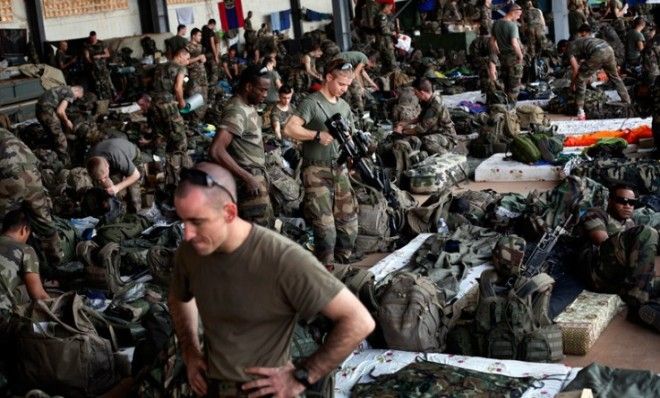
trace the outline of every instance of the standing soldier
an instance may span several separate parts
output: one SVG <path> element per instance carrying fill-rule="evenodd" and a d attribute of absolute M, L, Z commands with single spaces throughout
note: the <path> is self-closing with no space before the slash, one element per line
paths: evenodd
<path fill-rule="evenodd" d="M 522 9 L 518 4 L 511 2 L 505 7 L 506 15 L 493 24 L 491 35 L 491 47 L 493 54 L 497 56 L 500 64 L 500 78 L 503 83 L 505 92 L 509 99 L 510 104 L 515 104 L 518 97 L 523 71 L 523 52 L 518 30 L 518 26 L 516 22 L 522 15 Z"/>
<path fill-rule="evenodd" d="M 377 4 L 376 0 L 366 0 L 362 6 L 359 16 L 361 18 L 356 22 L 360 29 L 359 30 L 360 38 L 365 46 L 371 46 L 375 41 L 377 30 L 376 17 L 380 10 L 379 4 Z"/>
<path fill-rule="evenodd" d="M 248 58 L 255 51 L 257 38 L 257 34 L 252 24 L 251 18 L 253 17 L 252 11 L 248 11 L 247 17 L 244 21 L 244 27 L 245 33 L 244 31 L 245 47 L 245 57 Z"/>
<path fill-rule="evenodd" d="M 90 76 L 94 86 L 98 99 L 113 99 L 115 95 L 115 89 L 112 82 L 110 72 L 106 64 L 106 59 L 110 58 L 110 53 L 108 48 L 103 41 L 97 39 L 96 31 L 91 31 L 88 39 L 84 46 L 84 56 L 90 68 Z"/>
<path fill-rule="evenodd" d="M 329 117 L 338 113 L 353 127 L 353 114 L 349 105 L 340 98 L 350 85 L 354 77 L 354 72 L 351 64 L 341 59 L 335 59 L 326 66 L 324 83 L 320 90 L 307 96 L 300 105 L 285 127 L 285 133 L 288 137 L 303 142 L 303 182 L 305 193 L 303 206 L 306 220 L 311 224 L 314 231 L 315 251 L 316 256 L 325 266 L 332 266 L 335 261 L 348 262 L 353 251 L 358 231 L 357 202 L 352 189 L 346 165 L 338 163 L 340 153 L 338 144 L 327 130 L 325 123 Z"/>
<path fill-rule="evenodd" d="M 578 110 L 577 116 L 579 120 L 585 120 L 584 103 L 587 82 L 596 72 L 602 68 L 606 74 L 610 82 L 614 83 L 622 102 L 630 104 L 630 98 L 626 88 L 618 74 L 616 61 L 613 49 L 606 41 L 598 38 L 590 37 L 591 31 L 591 26 L 584 24 L 578 30 L 578 38 L 573 41 L 569 47 L 568 54 L 572 70 L 573 80 L 572 86 L 576 93 L 576 103 Z"/>
<path fill-rule="evenodd" d="M 208 24 L 202 27 L 202 39 L 201 43 L 204 48 L 206 61 L 205 65 L 207 74 L 208 86 L 213 88 L 217 85 L 220 73 L 219 66 L 219 51 L 217 39 L 215 35 L 215 31 L 216 21 L 213 19 L 209 19 Z"/>
<path fill-rule="evenodd" d="M 39 239 L 44 253 L 50 265 L 57 265 L 62 257 L 59 238 L 52 219 L 52 202 L 43 186 L 41 174 L 38 168 L 39 161 L 28 147 L 19 139 L 7 130 L 0 128 L 0 214 L 3 218 L 10 210 L 22 207 L 25 211 L 29 218 L 31 227 Z"/>
<path fill-rule="evenodd" d="M 238 205 L 240 216 L 245 219 L 270 228 L 274 227 L 274 216 L 269 194 L 269 188 L 266 176 L 265 155 L 262 134 L 262 120 L 255 107 L 263 102 L 266 97 L 269 86 L 269 81 L 266 73 L 262 73 L 258 67 L 250 66 L 242 72 L 236 93 L 224 107 L 222 122 L 209 150 L 209 156 L 217 163 L 228 169 L 237 180 L 238 198 Z"/>
<path fill-rule="evenodd" d="M 470 44 L 469 51 L 469 58 L 473 69 L 478 71 L 481 93 L 486 94 L 494 90 L 499 85 L 496 78 L 496 59 L 492 56 L 490 42 L 490 34 L 486 27 L 482 25 L 479 28 L 479 36 Z"/>
<path fill-rule="evenodd" d="M 490 35 L 493 23 L 492 18 L 492 0 L 481 0 L 480 5 L 478 11 L 478 18 L 475 20 L 479 23 L 480 27 L 484 27 Z"/>
<path fill-rule="evenodd" d="M 187 43 L 186 48 L 190 55 L 190 59 L 188 65 L 188 74 L 189 80 L 187 86 L 186 95 L 189 96 L 200 93 L 204 99 L 205 104 L 201 107 L 194 111 L 194 119 L 201 122 L 204 118 L 206 112 L 209 96 L 208 82 L 205 67 L 206 58 L 204 53 L 204 49 L 201 44 L 202 34 L 198 28 L 194 28 L 191 32 L 191 40 Z"/>
<path fill-rule="evenodd" d="M 649 86 L 653 84 L 657 76 L 660 76 L 660 37 L 656 33 L 655 25 L 649 31 L 649 37 L 642 53 L 642 74 L 644 82 Z"/>
<path fill-rule="evenodd" d="M 394 0 L 384 0 L 381 5 L 381 10 L 376 17 L 376 48 L 379 52 L 382 65 L 381 72 L 383 74 L 390 72 L 395 68 L 396 64 L 393 39 L 397 36 L 391 18 L 394 8 Z"/>
<path fill-rule="evenodd" d="M 154 75 L 154 90 L 148 116 L 152 128 L 160 138 L 166 143 L 165 147 L 157 146 L 156 151 L 159 156 L 164 156 L 166 160 L 166 184 L 177 184 L 180 168 L 186 167 L 192 163 L 187 153 L 187 130 L 183 119 L 179 111 L 185 107 L 186 103 L 184 97 L 184 82 L 187 72 L 187 67 L 191 54 L 183 47 L 175 53 L 171 62 L 157 65 Z"/>
<path fill-rule="evenodd" d="M 529 54 L 532 58 L 540 54 L 541 51 L 545 48 L 546 42 L 545 32 L 546 28 L 545 20 L 543 14 L 540 9 L 534 7 L 532 1 L 529 0 L 525 3 L 526 7 L 522 17 L 525 35 L 527 42 Z"/>
<path fill-rule="evenodd" d="M 376 55 L 373 54 L 369 57 L 363 53 L 358 51 L 349 51 L 340 53 L 338 57 L 352 64 L 355 73 L 355 77 L 349 88 L 343 98 L 351 105 L 352 109 L 356 110 L 361 113 L 364 112 L 364 94 L 367 87 L 378 89 L 377 85 L 369 76 L 366 69 L 373 67 Z"/>
<path fill-rule="evenodd" d="M 187 31 L 187 27 L 181 23 L 177 28 L 177 34 L 166 40 L 165 39 L 166 51 L 168 58 L 171 58 L 176 51 L 181 48 L 185 48 L 189 42 L 186 37 Z"/>
<path fill-rule="evenodd" d="M 72 65 L 76 63 L 78 58 L 77 56 L 73 56 L 67 53 L 68 47 L 68 42 L 63 40 L 58 43 L 58 48 L 55 54 L 55 66 L 60 69 L 63 73 L 67 81 L 69 81 L 69 70 Z"/>
<path fill-rule="evenodd" d="M 71 134 L 74 132 L 74 125 L 68 118 L 66 114 L 67 107 L 76 100 L 82 98 L 84 91 L 81 86 L 59 86 L 51 89 L 42 94 L 36 105 L 36 116 L 39 121 L 52 140 L 53 148 L 64 164 L 68 164 L 70 160 L 68 149 L 67 137 L 64 131 L 65 130 Z"/>
<path fill-rule="evenodd" d="M 632 28 L 627 32 L 625 40 L 626 50 L 625 68 L 629 71 L 633 71 L 641 64 L 641 53 L 644 49 L 645 42 L 645 38 L 642 32 L 647 24 L 642 17 L 635 17 Z"/>

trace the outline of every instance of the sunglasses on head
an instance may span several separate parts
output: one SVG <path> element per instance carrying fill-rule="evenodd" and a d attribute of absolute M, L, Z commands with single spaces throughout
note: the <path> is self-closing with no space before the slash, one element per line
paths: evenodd
<path fill-rule="evenodd" d="M 615 196 L 614 199 L 615 202 L 622 205 L 627 205 L 636 206 L 638 202 L 638 199 L 633 198 L 633 199 L 621 197 L 619 196 Z"/>
<path fill-rule="evenodd" d="M 226 193 L 227 193 L 233 203 L 237 203 L 232 193 L 223 185 L 219 183 L 211 176 L 207 173 L 201 170 L 192 168 L 182 168 L 180 172 L 180 181 L 187 181 L 195 185 L 201 186 L 209 188 L 213 187 L 214 185 L 218 187 Z"/>
<path fill-rule="evenodd" d="M 337 65 L 332 68 L 331 68 L 330 72 L 337 70 L 347 71 L 349 70 L 353 70 L 353 67 L 351 63 L 347 62 L 346 63 Z"/>

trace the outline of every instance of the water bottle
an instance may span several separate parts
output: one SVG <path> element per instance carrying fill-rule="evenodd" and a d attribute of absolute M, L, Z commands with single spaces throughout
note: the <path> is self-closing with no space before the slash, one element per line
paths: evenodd
<path fill-rule="evenodd" d="M 444 218 L 439 218 L 437 222 L 437 233 L 444 235 L 449 235 L 449 229 L 447 224 Z"/>

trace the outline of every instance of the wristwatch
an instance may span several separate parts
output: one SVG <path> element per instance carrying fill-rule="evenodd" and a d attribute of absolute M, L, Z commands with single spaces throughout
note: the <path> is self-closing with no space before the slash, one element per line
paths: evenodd
<path fill-rule="evenodd" d="M 293 375 L 294 379 L 303 385 L 307 389 L 311 387 L 312 385 L 309 381 L 309 373 L 307 369 L 303 366 L 298 364 L 294 370 Z"/>
<path fill-rule="evenodd" d="M 320 130 L 317 130 L 316 133 L 314 140 L 317 142 L 320 142 L 320 138 L 321 132 Z"/>

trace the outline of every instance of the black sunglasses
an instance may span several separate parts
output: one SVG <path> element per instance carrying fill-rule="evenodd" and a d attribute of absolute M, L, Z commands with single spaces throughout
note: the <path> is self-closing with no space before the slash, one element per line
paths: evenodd
<path fill-rule="evenodd" d="M 232 193 L 223 185 L 219 183 L 211 176 L 205 172 L 201 170 L 192 168 L 182 168 L 180 172 L 180 180 L 189 182 L 196 185 L 210 188 L 215 185 L 228 194 L 232 202 L 237 203 Z"/>
<path fill-rule="evenodd" d="M 622 205 L 627 205 L 636 206 L 638 202 L 638 199 L 633 198 L 633 199 L 626 198 L 618 196 L 615 196 L 614 199 L 615 202 Z"/>

